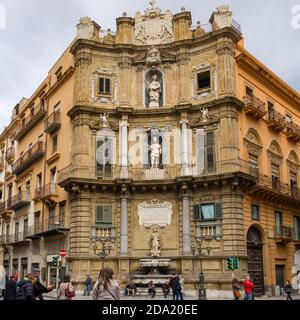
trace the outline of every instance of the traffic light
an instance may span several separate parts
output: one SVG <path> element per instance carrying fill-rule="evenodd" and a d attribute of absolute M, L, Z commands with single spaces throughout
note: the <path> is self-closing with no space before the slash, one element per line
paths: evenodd
<path fill-rule="evenodd" d="M 227 258 L 227 267 L 229 270 L 233 270 L 233 258 Z"/>
<path fill-rule="evenodd" d="M 234 263 L 233 264 L 234 270 L 238 269 L 239 261 L 239 259 L 235 257 L 234 258 Z"/>
<path fill-rule="evenodd" d="M 56 267 L 60 266 L 59 265 L 59 256 L 54 256 L 53 259 L 53 265 Z"/>

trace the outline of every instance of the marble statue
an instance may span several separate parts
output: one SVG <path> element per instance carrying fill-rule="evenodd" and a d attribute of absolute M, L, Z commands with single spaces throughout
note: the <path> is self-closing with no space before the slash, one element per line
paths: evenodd
<path fill-rule="evenodd" d="M 151 256 L 152 258 L 156 258 L 160 257 L 161 248 L 160 245 L 160 240 L 159 229 L 156 227 L 153 228 L 153 233 L 151 235 Z"/>
<path fill-rule="evenodd" d="M 101 114 L 100 118 L 100 122 L 103 128 L 108 128 L 109 124 L 109 119 L 108 121 L 109 115 L 109 113 L 103 113 L 105 114 Z"/>
<path fill-rule="evenodd" d="M 152 80 L 149 84 L 148 82 L 149 98 L 150 100 L 149 107 L 159 107 L 160 103 L 161 88 L 161 84 L 157 81 L 157 76 L 155 73 L 152 77 Z"/>
<path fill-rule="evenodd" d="M 201 108 L 200 110 L 202 114 L 202 122 L 206 122 L 210 119 L 209 118 L 208 108 Z"/>
<path fill-rule="evenodd" d="M 148 147 L 151 152 L 150 156 L 151 160 L 151 167 L 153 168 L 157 168 L 159 165 L 160 156 L 162 152 L 162 150 L 158 140 L 158 138 L 159 137 L 155 136 L 153 137 L 153 141 L 150 147 Z"/>

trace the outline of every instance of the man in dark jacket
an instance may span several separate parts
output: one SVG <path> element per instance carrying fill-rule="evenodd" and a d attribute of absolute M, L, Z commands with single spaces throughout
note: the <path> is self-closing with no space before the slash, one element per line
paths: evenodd
<path fill-rule="evenodd" d="M 15 276 L 11 276 L 10 279 L 11 280 L 6 281 L 6 288 L 4 294 L 4 300 L 7 301 L 12 301 L 16 300 L 17 290 L 17 283 Z"/>
<path fill-rule="evenodd" d="M 22 281 L 19 282 L 19 287 L 16 300 L 21 300 L 30 301 L 35 300 L 34 293 L 34 285 L 33 287 L 34 275 L 32 274 L 27 274 Z"/>

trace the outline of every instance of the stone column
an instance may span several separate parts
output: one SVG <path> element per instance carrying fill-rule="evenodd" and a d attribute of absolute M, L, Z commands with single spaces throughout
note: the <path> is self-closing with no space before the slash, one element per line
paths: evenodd
<path fill-rule="evenodd" d="M 120 199 L 121 203 L 121 207 L 120 236 L 120 255 L 127 255 L 128 253 L 128 197 L 124 196 L 123 198 L 122 195 Z"/>
<path fill-rule="evenodd" d="M 182 222 L 183 242 L 183 255 L 187 255 L 191 254 L 191 247 L 190 228 L 190 219 L 189 200 L 189 195 L 186 195 L 186 194 L 182 196 Z"/>
<path fill-rule="evenodd" d="M 189 103 L 191 99 L 191 86 L 190 88 L 191 83 L 189 73 L 189 66 L 188 66 L 190 59 L 187 52 L 181 52 L 178 56 L 178 61 L 179 65 L 178 69 L 179 71 L 178 75 L 179 79 L 179 89 L 178 87 L 179 93 L 179 99 L 178 103 L 180 104 Z"/>
<path fill-rule="evenodd" d="M 181 161 L 182 165 L 183 175 L 186 175 L 188 171 L 189 159 L 189 146 L 188 127 L 188 122 L 184 117 L 180 123 L 181 125 Z"/>
<path fill-rule="evenodd" d="M 127 167 L 128 165 L 128 117 L 124 116 L 123 115 L 122 120 L 120 123 L 120 134 L 121 160 L 121 166 L 123 167 Z"/>
<path fill-rule="evenodd" d="M 131 97 L 131 81 L 132 83 L 131 74 L 131 58 L 128 53 L 124 53 L 120 56 L 118 66 L 119 64 L 119 88 L 118 92 L 119 96 L 117 100 L 119 101 L 121 107 L 122 106 L 130 106 L 132 98 Z"/>

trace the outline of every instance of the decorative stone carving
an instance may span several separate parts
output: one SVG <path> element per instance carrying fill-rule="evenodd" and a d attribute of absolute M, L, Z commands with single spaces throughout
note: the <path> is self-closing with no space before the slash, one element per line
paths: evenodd
<path fill-rule="evenodd" d="M 249 129 L 247 134 L 244 140 L 245 145 L 248 150 L 249 153 L 254 154 L 258 156 L 262 153 L 263 146 L 262 145 L 261 140 L 258 134 L 253 128 Z"/>
<path fill-rule="evenodd" d="M 92 57 L 90 53 L 89 52 L 81 51 L 75 55 L 75 66 L 77 67 L 79 66 L 91 64 L 92 60 Z"/>
<path fill-rule="evenodd" d="M 219 198 L 221 197 L 217 194 L 209 193 L 203 193 L 205 194 L 201 194 L 200 196 L 196 198 L 198 203 L 209 201 L 213 201 L 221 199 Z"/>
<path fill-rule="evenodd" d="M 153 199 L 150 203 L 144 202 L 138 205 L 139 224 L 147 228 L 149 228 L 155 225 L 160 227 L 162 228 L 167 226 L 171 224 L 172 215 L 173 213 L 172 204 L 168 202 L 164 201 L 165 202 L 158 201 L 160 200 Z"/>
<path fill-rule="evenodd" d="M 267 152 L 268 152 L 269 159 L 273 162 L 279 164 L 281 164 L 283 159 L 282 151 L 281 151 L 280 147 L 277 142 L 273 141 L 270 146 Z"/>
<path fill-rule="evenodd" d="M 117 131 L 119 130 L 119 126 L 117 122 L 109 120 L 109 113 L 105 113 L 100 115 L 100 119 L 97 121 L 93 121 L 89 123 L 90 130 L 97 131 L 104 129 L 108 129 L 107 128 L 114 130 L 112 131 Z"/>
<path fill-rule="evenodd" d="M 151 7 L 145 11 L 145 16 L 143 16 L 139 13 L 136 14 L 135 21 L 135 40 L 136 44 L 149 45 L 153 45 L 165 43 L 169 43 L 174 41 L 173 28 L 172 20 L 173 18 L 172 14 L 169 10 L 165 14 L 161 14 L 161 10 L 155 6 L 155 2 L 150 2 Z"/>
<path fill-rule="evenodd" d="M 209 120 L 209 113 L 208 108 L 201 108 L 200 110 L 202 114 L 202 122 L 208 122 Z"/>
<path fill-rule="evenodd" d="M 153 136 L 153 142 L 150 147 L 147 148 L 151 151 L 150 155 L 151 161 L 151 167 L 153 168 L 157 168 L 159 165 L 160 156 L 162 152 L 162 149 L 160 144 L 159 143 L 158 138 L 157 136 Z"/>
<path fill-rule="evenodd" d="M 230 27 L 232 24 L 232 13 L 233 12 L 229 11 L 229 6 L 227 5 L 222 5 L 217 8 L 217 9 L 213 14 L 211 21 L 213 24 L 213 26 L 214 30 L 221 29 L 226 27 Z"/>
<path fill-rule="evenodd" d="M 109 30 L 108 28 L 107 33 L 104 37 L 103 39 L 103 43 L 108 44 L 114 44 L 115 40 L 115 38 L 112 34 L 110 28 Z"/>
<path fill-rule="evenodd" d="M 151 66 L 155 66 L 160 64 L 161 62 L 161 56 L 160 52 L 157 48 L 153 47 L 148 50 L 146 60 L 147 65 Z"/>
<path fill-rule="evenodd" d="M 109 123 L 108 119 L 109 117 L 109 113 L 103 113 L 105 114 L 101 114 L 100 117 L 100 123 L 102 126 L 102 128 L 107 128 L 109 127 Z"/>
<path fill-rule="evenodd" d="M 119 59 L 119 60 L 118 64 L 121 69 L 129 69 L 131 66 L 132 62 L 131 57 L 127 56 L 121 56 Z"/>
<path fill-rule="evenodd" d="M 193 37 L 196 38 L 203 37 L 201 36 L 205 35 L 206 32 L 205 31 L 201 26 L 201 24 L 199 20 L 197 23 L 197 26 L 193 33 Z"/>
<path fill-rule="evenodd" d="M 92 21 L 90 17 L 83 17 L 80 19 L 80 23 L 77 26 L 77 38 L 80 39 L 97 40 L 95 41 L 99 40 L 99 34 L 100 28 L 96 23 Z"/>
<path fill-rule="evenodd" d="M 227 54 L 233 57 L 235 57 L 236 54 L 234 44 L 230 41 L 225 41 L 218 46 L 216 51 L 218 55 L 222 55 Z"/>

